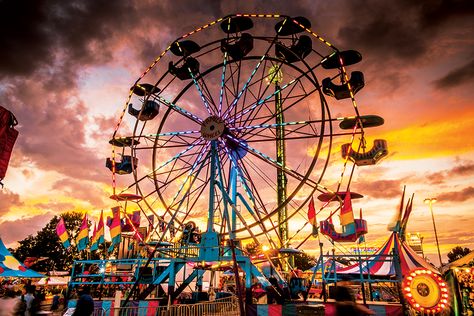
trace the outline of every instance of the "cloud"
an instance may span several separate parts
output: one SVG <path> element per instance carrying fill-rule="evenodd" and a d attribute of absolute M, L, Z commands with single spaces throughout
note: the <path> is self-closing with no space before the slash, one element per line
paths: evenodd
<path fill-rule="evenodd" d="M 31 1 L 13 1 L 7 0 L 0 3 L 0 36 L 3 40 L 0 55 L 0 76 L 17 75 L 26 76 L 47 65 L 51 66 L 57 59 L 81 61 L 83 63 L 89 63 L 107 55 L 107 47 L 113 35 L 125 31 L 134 12 L 134 6 L 128 1 L 117 1 L 112 5 L 107 0 L 87 1 L 72 1 L 64 2 L 59 0 Z"/>
<path fill-rule="evenodd" d="M 402 188 L 404 181 L 403 179 L 389 180 L 385 180 L 365 181 L 360 179 L 355 183 L 353 184 L 354 192 L 362 192 L 368 196 L 375 198 L 383 198 L 387 199 L 396 197 L 401 196 Z"/>
<path fill-rule="evenodd" d="M 474 59 L 466 64 L 458 68 L 452 70 L 448 73 L 442 77 L 434 81 L 433 84 L 436 88 L 440 89 L 447 88 L 453 88 L 462 85 L 466 83 L 472 83 L 474 76 Z"/>
<path fill-rule="evenodd" d="M 66 195 L 69 197 L 74 198 L 83 202 L 87 202 L 96 208 L 101 208 L 106 207 L 104 200 L 109 196 L 100 187 L 96 185 L 91 181 L 87 181 L 79 180 L 71 178 L 65 178 L 57 181 L 52 185 L 52 190 L 54 190 L 61 194 Z M 63 208 L 62 211 L 64 211 L 68 208 Z M 69 207 L 69 209 L 74 209 L 74 207 Z"/>
<path fill-rule="evenodd" d="M 51 219 L 52 215 L 49 213 L 44 214 L 40 215 L 23 219 L 20 219 L 12 221 L 5 221 L 0 224 L 0 230 L 2 241 L 8 246 L 6 247 L 17 246 L 11 244 L 15 242 L 21 240 L 25 238 L 29 235 L 34 235 L 46 225 Z"/>
<path fill-rule="evenodd" d="M 9 87 L 4 95 L 4 102 L 10 105 L 14 105 L 14 112 L 19 122 L 18 128 L 19 134 L 12 156 L 13 164 L 18 163 L 18 160 L 27 160 L 34 163 L 36 167 L 46 170 L 54 170 L 66 175 L 82 179 L 94 179 L 105 182 L 109 179 L 103 165 L 104 157 L 97 157 L 96 152 L 86 145 L 85 126 L 90 123 L 85 104 L 74 98 L 74 91 L 63 90 L 59 88 L 53 92 L 48 87 L 49 83 L 40 76 L 33 76 L 29 79 L 15 81 L 16 85 Z M 46 98 L 39 98 L 42 94 Z M 59 74 L 57 80 L 61 79 Z M 27 87 L 24 91 L 22 87 Z"/>
<path fill-rule="evenodd" d="M 0 216 L 7 214 L 12 206 L 20 206 L 24 204 L 21 200 L 19 195 L 6 189 L 2 189 L 4 190 L 0 190 Z"/>
<path fill-rule="evenodd" d="M 440 202 L 445 201 L 452 203 L 450 202 L 462 202 L 474 198 L 474 187 L 470 186 L 458 191 L 447 192 L 439 194 L 438 194 L 437 198 Z"/>
<path fill-rule="evenodd" d="M 430 174 L 426 176 L 430 183 L 435 184 L 439 184 L 444 183 L 446 179 L 451 179 L 455 177 L 465 177 L 474 174 L 474 161 L 458 161 L 458 165 L 457 165 L 450 169 L 437 172 Z"/>

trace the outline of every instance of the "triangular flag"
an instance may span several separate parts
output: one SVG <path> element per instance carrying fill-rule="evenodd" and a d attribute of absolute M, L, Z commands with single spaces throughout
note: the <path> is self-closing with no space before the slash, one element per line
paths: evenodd
<path fill-rule="evenodd" d="M 56 227 L 56 231 L 59 238 L 62 244 L 66 249 L 70 247 L 70 243 L 69 238 L 64 221 L 64 220 L 61 216 Z"/>
<path fill-rule="evenodd" d="M 78 251 L 81 251 L 86 249 L 88 244 L 89 244 L 89 230 L 87 218 L 87 213 L 85 213 L 84 216 L 79 232 L 76 238 L 76 244 Z"/>

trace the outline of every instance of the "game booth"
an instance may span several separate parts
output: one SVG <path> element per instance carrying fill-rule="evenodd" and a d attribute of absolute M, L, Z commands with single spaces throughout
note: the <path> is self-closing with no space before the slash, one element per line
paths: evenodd
<path fill-rule="evenodd" d="M 474 315 L 474 251 L 461 258 L 449 264 L 445 268 L 445 272 L 444 276 L 447 281 L 449 287 L 452 294 L 452 299 L 453 315 Z"/>

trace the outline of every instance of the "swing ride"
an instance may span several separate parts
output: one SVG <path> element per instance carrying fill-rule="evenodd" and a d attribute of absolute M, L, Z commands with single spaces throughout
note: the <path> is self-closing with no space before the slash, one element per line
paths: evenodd
<path fill-rule="evenodd" d="M 251 242 L 284 251 L 300 249 L 314 233 L 306 218 L 306 210 L 314 193 L 325 203 L 314 215 L 330 214 L 320 224 L 321 233 L 338 242 L 354 242 L 369 231 L 365 219 L 354 219 L 351 200 L 363 196 L 349 191 L 354 167 L 375 164 L 388 154 L 386 140 L 375 140 L 373 148 L 366 148 L 365 129 L 383 125 L 383 119 L 375 115 L 362 115 L 354 97 L 365 85 L 362 71 L 347 72 L 363 59 L 356 50 L 341 51 L 314 31 L 306 18 L 278 15 L 236 14 L 217 19 L 186 34 L 174 41 L 156 58 L 131 87 L 111 140 L 112 154 L 106 161 L 106 167 L 112 172 L 113 198 L 121 206 L 124 215 L 131 206 L 149 219 L 151 215 L 158 220 L 147 224 L 151 229 L 139 240 L 145 256 L 125 259 L 101 260 L 101 265 L 114 264 L 135 267 L 128 277 L 113 281 L 105 272 L 85 275 L 79 266 L 86 261 L 76 262 L 71 284 L 132 284 L 135 297 L 143 299 L 154 291 L 164 292 L 171 302 L 193 281 L 197 292 L 201 294 L 204 272 L 231 268 L 236 276 L 243 271 L 245 295 L 248 302 L 254 280 L 283 301 L 288 283 L 285 276 L 295 268 L 290 256 L 279 255 L 276 267 L 267 255 L 267 260 L 272 266 L 272 275 L 266 274 L 252 262 L 244 250 L 244 245 Z M 330 218 L 340 211 L 342 231 L 335 229 Z"/>

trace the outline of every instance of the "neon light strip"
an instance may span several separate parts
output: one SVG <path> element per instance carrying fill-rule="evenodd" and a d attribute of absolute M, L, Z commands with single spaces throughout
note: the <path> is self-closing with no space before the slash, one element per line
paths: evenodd
<path fill-rule="evenodd" d="M 233 127 L 227 128 L 231 131 L 237 130 L 238 131 L 248 129 L 267 128 L 280 127 L 292 125 L 305 124 L 310 124 L 316 122 L 320 122 L 320 120 L 318 121 L 305 121 L 289 122 L 279 123 L 281 124 L 276 123 L 270 124 L 264 124 L 249 126 Z"/>
<path fill-rule="evenodd" d="M 173 205 L 177 198 L 188 181 L 190 179 L 193 172 L 202 158 L 207 148 L 209 147 L 210 143 L 207 143 L 205 147 L 201 150 L 201 152 L 194 163 L 193 164 L 184 181 L 178 190 L 175 195 L 172 199 L 172 201 L 169 206 Z"/>
<path fill-rule="evenodd" d="M 237 162 L 235 162 L 232 156 L 224 142 L 220 140 L 224 148 L 224 149 L 230 160 L 232 165 L 232 168 L 237 171 L 237 176 L 238 174 L 239 179 L 243 185 L 244 190 L 251 202 L 251 206 L 255 208 L 255 202 L 250 190 L 243 177 L 241 173 L 240 167 L 238 166 Z"/>
<path fill-rule="evenodd" d="M 203 123 L 202 119 L 189 112 L 178 106 L 160 96 L 157 96 L 156 99 L 157 99 L 162 103 L 170 107 L 178 112 L 182 114 L 186 117 L 190 119 L 199 124 Z"/>
<path fill-rule="evenodd" d="M 275 40 L 278 36 L 278 33 L 268 48 L 266 53 L 262 55 L 261 59 L 259 61 L 256 66 L 253 70 L 250 76 L 237 96 L 237 97 L 232 103 L 227 110 L 223 117 L 224 121 L 230 114 L 232 109 L 237 103 L 242 95 L 245 91 L 261 65 L 263 61 L 266 57 L 266 55 L 273 45 L 275 41 Z M 268 15 L 265 17 L 274 17 L 272 16 L 268 16 Z M 237 118 L 234 118 L 234 122 L 235 120 Z"/>
<path fill-rule="evenodd" d="M 253 110 L 258 106 L 263 104 L 271 98 L 285 89 L 296 82 L 296 79 L 294 79 L 284 85 L 278 90 L 269 95 L 265 98 L 262 100 L 257 101 L 256 103 L 249 108 L 241 112 L 240 115 L 239 115 L 235 117 L 227 123 L 232 123 L 246 114 Z"/>
<path fill-rule="evenodd" d="M 140 136 L 145 138 L 150 137 L 154 137 L 171 136 L 186 135 L 190 134 L 199 133 L 201 132 L 197 130 L 193 130 L 189 131 L 185 131 L 173 132 L 169 132 L 157 134 L 151 134 Z"/>
<path fill-rule="evenodd" d="M 227 50 L 224 54 L 224 60 L 221 79 L 221 84 L 219 98 L 219 102 L 218 115 L 221 116 L 222 112 L 223 95 L 224 91 L 225 83 L 225 78 L 227 62 Z M 229 26 L 230 28 L 230 24 L 229 22 Z"/>
<path fill-rule="evenodd" d="M 129 189 L 135 184 L 139 182 L 140 182 L 146 178 L 148 178 L 154 173 L 155 173 L 168 164 L 179 158 L 194 147 L 198 145 L 202 145 L 200 143 L 196 143 L 191 145 L 187 148 L 174 156 L 167 161 L 163 163 L 163 164 L 159 166 L 153 171 L 144 176 L 138 180 L 133 184 L 122 190 L 121 193 L 123 193 L 127 191 Z"/>

